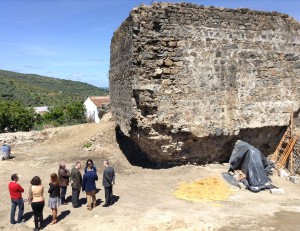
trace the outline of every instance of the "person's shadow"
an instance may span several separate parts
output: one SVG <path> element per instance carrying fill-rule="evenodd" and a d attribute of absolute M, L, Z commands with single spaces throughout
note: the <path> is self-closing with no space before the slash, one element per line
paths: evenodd
<path fill-rule="evenodd" d="M 79 199 L 78 202 L 78 207 L 80 207 L 85 204 L 87 203 L 87 201 L 86 197 L 83 197 Z M 66 199 L 67 202 L 72 203 L 72 196 L 68 196 Z"/>
<path fill-rule="evenodd" d="M 99 198 L 97 199 L 96 200 L 96 206 L 99 206 L 103 201 Z"/>
<path fill-rule="evenodd" d="M 72 202 L 72 196 L 68 196 L 66 199 L 67 202 Z"/>
<path fill-rule="evenodd" d="M 28 212 L 23 215 L 23 218 L 25 222 L 29 220 L 30 220 L 33 215 L 33 214 L 32 210 L 31 212 Z"/>
<path fill-rule="evenodd" d="M 61 219 L 62 220 L 70 214 L 72 212 L 69 210 L 64 210 L 66 211 L 62 211 L 57 217 L 57 221 L 58 223 Z"/>
<path fill-rule="evenodd" d="M 83 197 L 84 198 L 80 198 L 78 201 L 78 205 L 79 203 L 78 207 L 80 207 L 85 204 L 87 204 L 87 198 Z"/>
<path fill-rule="evenodd" d="M 70 210 L 64 210 L 66 211 L 62 211 L 57 217 L 57 223 L 59 222 L 69 215 L 71 212 Z M 44 220 L 44 227 L 45 227 L 51 223 L 52 221 L 52 216 L 50 215 L 45 219 Z"/>
<path fill-rule="evenodd" d="M 112 198 L 112 204 L 115 204 L 117 201 L 118 203 L 118 201 L 120 197 L 115 195 L 113 195 Z"/>

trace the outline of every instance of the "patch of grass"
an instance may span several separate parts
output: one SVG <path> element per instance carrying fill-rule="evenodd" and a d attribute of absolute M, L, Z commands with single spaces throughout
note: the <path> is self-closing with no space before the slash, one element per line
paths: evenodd
<path fill-rule="evenodd" d="M 84 143 L 83 147 L 86 148 L 90 148 L 93 144 L 91 141 L 87 141 L 89 142 Z"/>

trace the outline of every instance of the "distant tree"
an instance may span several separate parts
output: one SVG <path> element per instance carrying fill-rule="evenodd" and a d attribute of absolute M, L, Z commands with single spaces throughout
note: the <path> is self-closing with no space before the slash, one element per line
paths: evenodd
<path fill-rule="evenodd" d="M 9 120 L 9 116 L 10 118 L 9 114 L 10 112 L 9 107 L 9 103 L 7 102 L 0 102 L 0 132 L 3 132 L 4 131 L 6 127 L 8 127 L 10 123 Z"/>
<path fill-rule="evenodd" d="M 85 112 L 85 108 L 82 102 L 76 101 L 72 102 L 65 105 L 55 106 L 54 107 L 50 109 L 50 111 L 43 116 L 43 119 L 45 123 L 52 124 L 55 126 L 63 125 L 63 124 L 67 125 L 78 124 L 86 122 Z"/>
<path fill-rule="evenodd" d="M 0 131 L 3 132 L 6 128 L 10 131 L 28 131 L 32 129 L 34 124 L 34 117 L 35 113 L 34 113 L 33 109 L 29 109 L 24 107 L 21 103 L 17 102 L 0 102 Z"/>
<path fill-rule="evenodd" d="M 11 115 L 10 122 L 10 127 L 9 127 L 11 131 L 29 131 L 33 128 L 34 124 L 34 110 L 30 108 L 28 109 L 23 106 L 19 103 L 12 103 L 10 107 L 10 117 Z"/>
<path fill-rule="evenodd" d="M 43 116 L 45 122 L 48 123 L 54 123 L 58 125 L 62 125 L 64 122 L 64 112 L 62 107 L 58 106 L 56 107 L 50 108 L 50 111 Z"/>
<path fill-rule="evenodd" d="M 86 111 L 85 107 L 83 103 L 78 101 L 76 101 L 66 105 L 65 112 L 65 119 L 67 123 L 71 124 L 78 123 L 82 123 L 86 122 Z"/>

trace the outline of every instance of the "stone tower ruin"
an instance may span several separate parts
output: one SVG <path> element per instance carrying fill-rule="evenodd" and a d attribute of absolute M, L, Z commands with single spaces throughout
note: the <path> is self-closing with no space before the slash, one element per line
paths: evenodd
<path fill-rule="evenodd" d="M 245 9 L 230 9 L 207 7 L 184 3 L 177 4 L 165 3 L 155 3 L 150 6 L 142 5 L 132 10 L 130 15 L 114 33 L 111 44 L 110 75 L 110 93 L 113 115 L 122 132 L 138 145 L 145 155 L 154 162 L 179 164 L 189 162 L 203 163 L 228 160 L 236 140 L 241 139 L 255 146 L 267 155 L 274 151 L 286 127 L 289 123 L 290 113 L 298 111 L 300 99 L 300 41 L 300 24 L 288 15 L 275 12 L 262 12 Z"/>

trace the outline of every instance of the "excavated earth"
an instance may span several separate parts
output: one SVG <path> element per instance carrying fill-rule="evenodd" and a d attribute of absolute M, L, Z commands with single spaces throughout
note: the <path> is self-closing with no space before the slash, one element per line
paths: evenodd
<path fill-rule="evenodd" d="M 33 229 L 33 220 L 32 211 L 29 205 L 25 202 L 25 215 L 26 223 L 22 225 L 10 225 L 9 221 L 10 207 L 10 200 L 7 188 L 11 174 L 18 173 L 20 177 L 20 183 L 25 189 L 24 198 L 27 198 L 31 178 L 36 175 L 40 176 L 45 187 L 46 202 L 48 198 L 48 187 L 49 177 L 52 172 L 57 172 L 59 163 L 66 162 L 68 168 L 72 167 L 76 161 L 81 160 L 83 164 L 89 158 L 94 159 L 100 178 L 103 170 L 101 162 L 108 158 L 116 171 L 116 184 L 114 188 L 115 204 L 107 208 L 103 208 L 104 192 L 100 181 L 96 184 L 100 190 L 97 194 L 98 206 L 90 212 L 86 208 L 85 192 L 80 194 L 82 207 L 74 209 L 70 203 L 59 207 L 58 223 L 54 225 L 49 225 L 51 218 L 51 210 L 47 206 L 44 208 L 45 230 L 117 230 L 145 230 L 149 231 L 186 230 L 278 230 L 291 231 L 300 230 L 300 184 L 294 184 L 274 174 L 272 178 L 274 184 L 284 189 L 286 195 L 273 195 L 268 191 L 253 193 L 247 190 L 242 190 L 225 182 L 232 191 L 232 195 L 226 201 L 205 201 L 195 202 L 178 199 L 172 195 L 180 182 L 190 182 L 208 177 L 222 177 L 222 173 L 228 171 L 228 165 L 215 164 L 204 166 L 198 166 L 188 165 L 161 169 L 147 168 L 131 165 L 132 161 L 123 154 L 117 141 L 115 122 L 108 121 L 100 124 L 87 124 L 62 128 L 48 129 L 41 132 L 43 139 L 18 142 L 12 145 L 12 151 L 16 158 L 0 162 L 0 172 L 1 176 L 0 187 L 0 230 L 24 231 Z M 0 139 L 5 139 L 11 134 L 1 134 Z M 90 142 L 94 143 L 88 149 L 83 146 Z M 70 187 L 66 195 L 70 196 Z"/>

